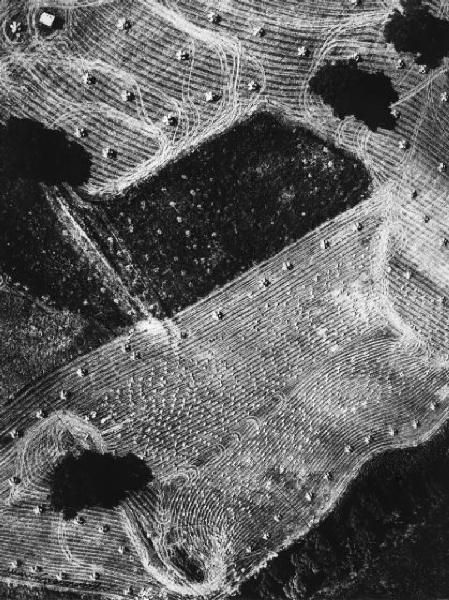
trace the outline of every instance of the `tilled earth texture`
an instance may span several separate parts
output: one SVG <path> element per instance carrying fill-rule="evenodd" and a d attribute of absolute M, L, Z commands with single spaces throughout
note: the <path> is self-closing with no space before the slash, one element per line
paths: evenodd
<path fill-rule="evenodd" d="M 40 283 L 36 265 L 19 246 L 20 268 L 14 268 L 8 243 L 3 268 L 23 286 L 0 293 L 20 293 L 21 310 L 38 320 L 37 331 L 53 330 L 54 348 L 33 339 L 44 366 L 18 351 L 23 368 L 9 358 L 8 368 L 15 380 L 0 406 L 0 572 L 3 580 L 119 598 L 136 595 L 146 598 L 225 597 L 328 515 L 364 465 L 385 451 L 420 445 L 442 427 L 449 414 L 448 222 L 447 63 L 424 70 L 407 55 L 400 70 L 396 51 L 383 40 L 383 28 L 396 3 L 366 0 L 357 5 L 348 1 L 174 0 L 11 2 L 2 0 L 1 117 L 5 125 L 10 117 L 34 119 L 48 129 L 60 128 L 90 155 L 90 175 L 79 188 L 39 183 L 40 222 L 20 218 L 22 236 L 30 222 L 37 241 L 53 227 L 47 247 L 28 241 L 29 254 L 59 265 L 66 287 L 53 269 L 47 299 Z M 114 510 L 87 509 L 80 523 L 46 509 L 51 469 L 66 452 L 82 449 L 135 454 L 147 462 L 155 479 Z M 261 111 L 276 115 L 299 154 L 292 156 L 290 179 L 285 155 L 274 161 L 268 144 L 261 144 L 260 161 L 242 158 L 242 206 L 235 205 L 240 189 L 229 179 L 235 199 L 212 181 L 202 186 L 193 160 L 178 187 L 156 180 L 196 148 Z M 366 70 L 386 72 L 398 94 L 396 128 L 372 130 L 351 116 L 341 121 L 308 87 L 309 79 L 328 61 L 349 59 L 358 53 Z M 297 166 L 305 158 L 302 138 L 295 141 L 299 126 L 305 126 L 323 141 L 310 138 L 310 165 Z M 58 27 L 46 32 L 40 21 L 45 7 L 58 15 Z M 346 173 L 347 197 L 323 175 L 327 165 L 329 177 Z M 209 179 L 221 179 L 219 160 L 203 158 Z M 246 174 L 244 166 L 268 177 L 265 199 L 258 183 Z M 8 186 L 1 208 L 11 220 L 15 206 Z M 434 15 L 448 16 L 447 2 L 429 3 Z M 25 340 L 27 336 L 8 320 L 7 334 Z M 253 238 L 256 221 L 267 240 L 265 248 Z M 173 227 L 163 200 L 165 192 L 170 210 L 180 209 Z M 330 204 L 317 216 L 316 203 L 328 196 Z M 12 20 L 24 24 L 19 36 L 11 33 Z M 238 252 L 247 238 L 251 245 L 243 260 Z M 209 241 L 202 240 L 200 204 Z M 317 178 L 316 185 L 298 183 L 297 177 Z M 359 183 L 347 175 L 350 167 L 359 174 Z M 209 279 L 216 265 L 223 279 Z M 310 226 L 297 225 L 310 212 Z M 272 206 L 274 224 L 265 220 Z"/>

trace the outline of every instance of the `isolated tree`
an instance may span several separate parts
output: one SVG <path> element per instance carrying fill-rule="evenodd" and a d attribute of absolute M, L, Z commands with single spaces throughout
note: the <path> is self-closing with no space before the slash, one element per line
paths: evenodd
<path fill-rule="evenodd" d="M 31 119 L 25 119 L 10 117 L 5 126 L 0 132 L 0 151 L 1 167 L 5 176 L 11 179 L 21 179 L 35 181 L 40 183 L 55 184 L 66 182 L 73 185 L 80 185 L 86 182 L 90 176 L 91 161 L 90 156 L 81 145 L 68 139 L 62 130 L 47 129 L 40 123 Z"/>
<path fill-rule="evenodd" d="M 336 116 L 342 119 L 347 116 L 352 115 L 361 120 L 374 132 L 379 126 L 388 129 L 393 129 L 396 121 L 391 113 L 390 105 L 398 99 L 398 94 L 394 89 L 390 79 L 382 72 L 370 73 L 358 68 L 356 63 L 351 61 L 323 65 L 312 78 L 309 85 L 312 92 L 318 94 L 323 98 L 324 102 L 332 107 Z"/>
<path fill-rule="evenodd" d="M 431 14 L 429 7 L 423 6 L 421 0 L 401 0 L 402 11 L 395 9 L 384 29 L 384 37 L 387 42 L 393 44 L 397 52 L 410 52 L 415 54 L 417 64 L 424 64 L 431 68 L 439 65 L 443 57 L 449 55 L 449 21 L 438 18 Z"/>
<path fill-rule="evenodd" d="M 50 502 L 52 509 L 63 512 L 64 519 L 72 519 L 82 508 L 93 507 L 113 508 L 126 498 L 129 493 L 141 489 L 153 478 L 151 471 L 143 460 L 130 453 L 121 457 L 117 457 L 111 454 L 103 454 L 88 450 L 78 454 L 68 454 L 57 464 L 51 476 L 51 483 Z"/>

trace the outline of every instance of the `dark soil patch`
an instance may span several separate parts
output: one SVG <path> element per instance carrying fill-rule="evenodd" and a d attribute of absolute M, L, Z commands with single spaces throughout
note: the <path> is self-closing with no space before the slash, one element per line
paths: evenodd
<path fill-rule="evenodd" d="M 353 483 L 335 511 L 315 529 L 287 551 L 282 552 L 259 576 L 248 581 L 242 586 L 240 598 L 247 600 L 291 600 L 329 598 L 336 600 L 371 598 L 403 600 L 428 600 L 449 597 L 449 512 L 448 508 L 449 486 L 449 425 L 443 432 L 424 446 L 407 450 L 392 451 L 374 459 Z"/>
<path fill-rule="evenodd" d="M 84 508 L 93 507 L 101 507 L 109 509 L 116 507 L 132 492 L 143 488 L 152 478 L 151 471 L 142 460 L 130 453 L 121 457 L 117 457 L 111 454 L 102 454 L 88 450 L 78 454 L 68 454 L 56 466 L 51 476 L 51 489 L 50 502 L 52 509 L 63 512 L 64 519 L 70 519 L 76 516 L 78 512 Z"/>
<path fill-rule="evenodd" d="M 390 78 L 381 72 L 371 73 L 359 69 L 355 63 L 350 61 L 333 64 L 327 64 L 320 68 L 310 81 L 310 88 L 312 92 L 321 96 L 326 104 L 332 107 L 336 116 L 341 119 L 351 115 L 364 122 L 371 130 L 376 131 L 379 127 L 391 130 L 395 128 L 395 120 L 391 112 L 390 106 L 393 102 L 397 101 L 399 97 L 392 85 Z"/>
<path fill-rule="evenodd" d="M 418 64 L 424 64 L 431 68 L 438 66 L 444 57 L 449 55 L 449 21 L 438 18 L 432 15 L 428 6 L 423 6 L 421 0 L 401 0 L 402 12 L 396 9 L 384 28 L 384 38 L 389 43 L 393 43 L 397 52 L 410 52 L 414 54 Z"/>
<path fill-rule="evenodd" d="M 90 215 L 85 216 L 85 225 L 91 236 L 95 236 L 111 262 L 122 269 L 123 277 L 133 275 L 129 279 L 133 292 L 149 303 L 155 302 L 162 314 L 170 315 L 191 304 L 252 266 L 270 257 L 317 226 L 364 199 L 370 191 L 370 177 L 361 162 L 337 150 L 303 129 L 286 125 L 269 114 L 259 114 L 165 168 L 159 176 L 119 197 L 95 206 Z M 127 272 L 123 265 L 124 255 L 134 268 Z"/>

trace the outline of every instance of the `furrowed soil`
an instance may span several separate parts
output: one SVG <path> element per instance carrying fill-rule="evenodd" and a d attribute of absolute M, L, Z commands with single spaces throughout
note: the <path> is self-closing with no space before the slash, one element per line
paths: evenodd
<path fill-rule="evenodd" d="M 448 450 L 449 426 L 445 425 L 442 431 L 430 441 L 420 447 L 389 452 L 374 459 L 363 468 L 333 512 L 300 541 L 274 559 L 267 568 L 256 577 L 244 583 L 236 600 L 315 600 L 332 598 L 336 600 L 359 600 L 373 598 L 404 600 L 434 599 L 447 597 L 449 590 L 447 563 L 449 559 L 449 520 L 447 511 L 449 455 Z"/>
<path fill-rule="evenodd" d="M 449 589 L 447 562 L 449 558 L 449 523 L 447 508 L 449 458 L 448 454 L 449 426 L 446 425 L 442 431 L 430 441 L 417 448 L 389 452 L 375 459 L 364 467 L 330 516 L 323 521 L 300 541 L 274 559 L 259 575 L 245 582 L 235 600 L 367 600 L 374 598 L 385 600 L 429 600 L 446 597 Z M 10 600 L 84 600 L 88 596 L 0 584 L 1 597 Z"/>

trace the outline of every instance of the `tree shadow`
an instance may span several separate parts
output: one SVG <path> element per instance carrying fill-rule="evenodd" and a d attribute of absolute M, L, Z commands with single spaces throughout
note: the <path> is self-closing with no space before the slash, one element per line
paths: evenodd
<path fill-rule="evenodd" d="M 382 128 L 389 130 L 394 129 L 396 122 L 391 112 L 391 104 L 397 101 L 399 97 L 392 85 L 391 79 L 381 72 L 371 73 L 362 70 L 353 62 L 340 62 L 336 64 L 327 64 L 320 68 L 310 81 L 310 88 L 312 92 L 321 96 L 325 103 L 332 107 L 336 116 L 341 119 L 351 115 L 362 121 L 373 131 Z"/>
<path fill-rule="evenodd" d="M 421 0 L 401 0 L 402 12 L 396 9 L 384 28 L 384 37 L 387 43 L 393 43 L 397 52 L 410 52 L 415 54 L 416 62 L 432 68 L 439 66 L 443 58 L 449 55 L 449 21 L 435 17 L 431 14 L 428 6 L 422 6 Z"/>
<path fill-rule="evenodd" d="M 53 510 L 62 511 L 64 519 L 68 520 L 74 518 L 81 509 L 92 507 L 99 507 L 111 509 L 117 506 L 132 492 L 140 490 L 153 479 L 151 471 L 142 459 L 130 453 L 124 456 L 118 457 L 111 454 L 103 454 L 89 450 L 76 454 L 68 454 L 57 464 L 51 476 L 51 482 L 50 503 Z"/>
<path fill-rule="evenodd" d="M 65 131 L 48 129 L 40 123 L 31 119 L 25 119 L 10 117 L 5 126 L 0 132 L 0 153 L 3 175 L 11 179 L 24 179 L 51 185 L 67 183 L 76 187 L 87 182 L 90 176 L 91 162 L 90 156 L 80 144 L 68 140 Z"/>

